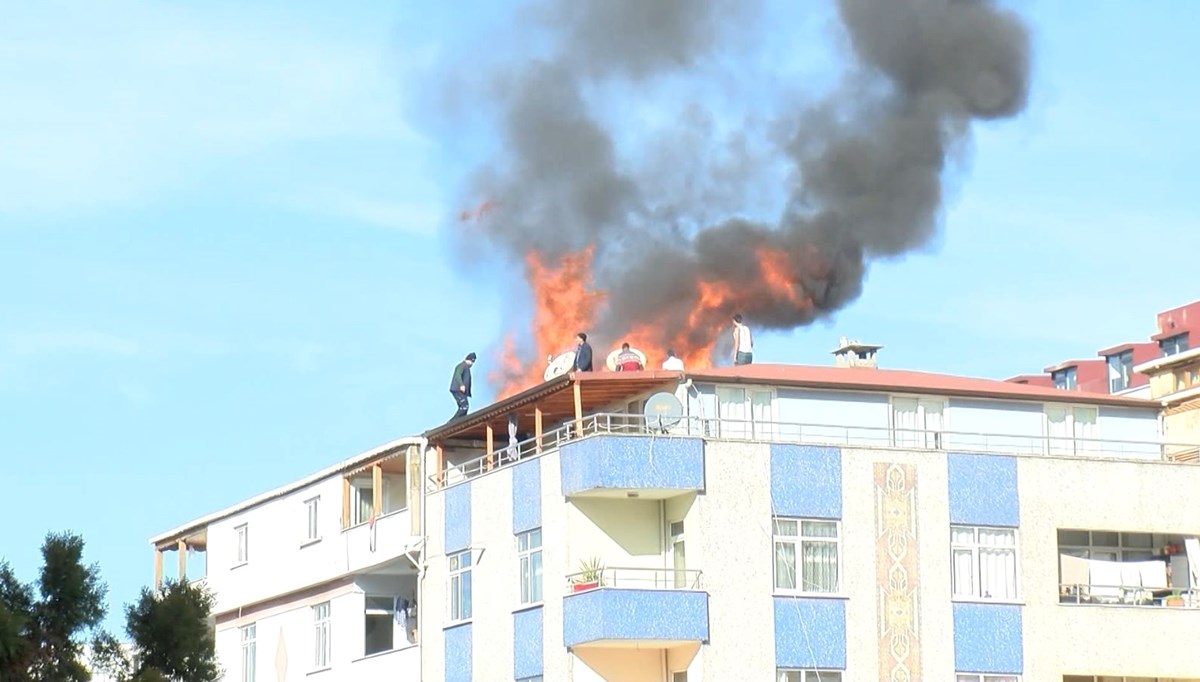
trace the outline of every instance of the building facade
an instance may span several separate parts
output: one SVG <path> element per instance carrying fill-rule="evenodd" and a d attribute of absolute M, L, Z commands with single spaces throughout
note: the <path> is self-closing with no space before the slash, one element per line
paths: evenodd
<path fill-rule="evenodd" d="M 1157 401 L 1022 384 L 859 367 L 753 366 L 697 371 L 567 374 L 412 439 L 398 441 L 272 493 L 155 538 L 159 576 L 178 548 L 208 550 L 206 582 L 217 592 L 218 651 L 231 680 L 394 679 L 457 682 L 476 680 L 730 681 L 953 680 L 964 682 L 1123 680 L 1200 681 L 1200 600 L 1193 589 L 1200 564 L 1200 507 L 1189 503 L 1200 469 L 1188 460 L 1200 441 L 1165 442 Z"/>

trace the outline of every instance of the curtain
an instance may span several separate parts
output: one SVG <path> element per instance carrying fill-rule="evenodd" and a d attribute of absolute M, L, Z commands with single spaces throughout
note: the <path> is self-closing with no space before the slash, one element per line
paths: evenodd
<path fill-rule="evenodd" d="M 775 583 L 777 588 L 791 590 L 796 588 L 796 558 L 795 543 L 784 541 L 775 541 Z"/>
<path fill-rule="evenodd" d="M 921 435 L 918 431 L 921 427 L 919 420 L 919 401 L 914 398 L 901 398 L 897 397 L 892 400 L 893 412 L 893 441 L 895 446 L 917 446 L 920 442 Z"/>
<path fill-rule="evenodd" d="M 942 445 L 944 402 L 939 400 L 922 400 L 918 403 L 923 414 L 923 428 L 927 431 L 924 435 L 925 447 L 932 449 L 940 449 Z"/>
<path fill-rule="evenodd" d="M 754 431 L 753 437 L 758 440 L 773 440 L 775 429 L 772 405 L 773 396 L 772 391 L 750 390 L 751 415 Z"/>
<path fill-rule="evenodd" d="M 1097 433 L 1097 409 L 1088 407 L 1076 407 L 1072 409 L 1073 427 L 1073 434 L 1076 439 L 1076 452 L 1080 454 L 1098 454 L 1100 450 L 1099 445 L 1096 441 Z"/>
<path fill-rule="evenodd" d="M 804 538 L 802 545 L 802 573 L 804 581 L 802 589 L 807 592 L 836 592 L 838 588 L 838 561 L 837 528 L 834 522 L 803 522 L 801 531 Z M 813 538 L 830 538 L 830 541 L 817 540 Z"/>
<path fill-rule="evenodd" d="M 952 589 L 955 596 L 969 597 L 975 595 L 975 577 L 973 547 L 975 543 L 974 530 L 970 528 L 951 528 L 952 556 Z"/>
<path fill-rule="evenodd" d="M 749 434 L 746 411 L 746 397 L 745 390 L 740 388 L 718 387 L 717 392 L 718 410 L 720 421 L 719 437 L 726 438 L 746 438 Z"/>
<path fill-rule="evenodd" d="M 1048 454 L 1073 454 L 1072 430 L 1068 419 L 1068 411 L 1066 407 L 1055 405 L 1046 405 L 1045 410 L 1047 425 L 1047 448 Z"/>
<path fill-rule="evenodd" d="M 1013 600 L 1017 598 L 1016 571 L 1015 535 L 1012 530 L 990 529 L 978 529 L 981 597 L 1009 600 Z"/>

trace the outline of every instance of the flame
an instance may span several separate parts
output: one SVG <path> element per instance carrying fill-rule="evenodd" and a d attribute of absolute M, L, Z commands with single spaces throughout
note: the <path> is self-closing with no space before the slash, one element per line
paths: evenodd
<path fill-rule="evenodd" d="M 713 367 L 715 350 L 730 329 L 730 316 L 740 310 L 752 317 L 755 309 L 767 305 L 774 308 L 785 302 L 803 316 L 813 309 L 813 302 L 798 273 L 802 272 L 823 278 L 828 271 L 815 248 L 793 253 L 764 246 L 756 249 L 760 275 L 750 281 L 735 282 L 719 278 L 698 278 L 693 284 L 694 296 L 660 318 L 633 325 L 616 338 L 593 337 L 595 371 L 601 371 L 609 349 L 598 344 L 627 342 L 647 355 L 647 369 L 659 368 L 669 348 L 691 369 Z M 495 369 L 488 377 L 497 388 L 499 400 L 542 382 L 548 358 L 574 348 L 576 332 L 594 330 L 606 295 L 593 289 L 592 268 L 594 246 L 564 257 L 557 266 L 546 265 L 540 253 L 531 252 L 526 255 L 526 275 L 533 292 L 534 311 L 530 337 L 526 343 L 517 343 L 513 334 L 506 337 Z"/>
<path fill-rule="evenodd" d="M 547 265 L 537 251 L 530 251 L 525 258 L 526 276 L 532 288 L 534 307 L 531 339 L 528 344 L 518 344 L 511 334 L 506 339 L 497 362 L 498 368 L 488 376 L 491 383 L 499 387 L 497 399 L 502 399 L 542 382 L 547 358 L 574 348 L 576 332 L 591 330 L 605 294 L 593 290 L 591 268 L 594 249 L 589 247 L 565 257 L 555 266 Z M 596 362 L 604 362 L 601 356 Z"/>

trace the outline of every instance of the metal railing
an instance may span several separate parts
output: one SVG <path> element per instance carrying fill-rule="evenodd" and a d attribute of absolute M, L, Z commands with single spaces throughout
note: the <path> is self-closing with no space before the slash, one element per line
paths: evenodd
<path fill-rule="evenodd" d="M 853 426 L 703 417 L 680 417 L 672 423 L 657 418 L 649 420 L 641 414 L 595 413 L 543 433 L 541 439 L 534 437 L 458 464 L 446 464 L 444 472 L 427 477 L 434 490 L 468 480 L 527 458 L 558 449 L 564 444 L 594 435 L 676 437 L 736 441 L 935 450 L 1030 456 L 1091 457 L 1099 458 L 1196 462 L 1187 455 L 1200 451 L 1200 445 L 1162 442 L 1021 435 L 887 427 Z"/>
<path fill-rule="evenodd" d="M 573 573 L 566 576 L 569 585 L 576 592 L 599 588 L 655 590 L 702 590 L 702 571 L 697 569 L 606 567 L 599 569 Z"/>
<path fill-rule="evenodd" d="M 1071 583 L 1060 583 L 1059 603 L 1074 605 L 1171 607 L 1200 608 L 1200 589 L 1153 588 L 1140 585 L 1119 585 Z"/>

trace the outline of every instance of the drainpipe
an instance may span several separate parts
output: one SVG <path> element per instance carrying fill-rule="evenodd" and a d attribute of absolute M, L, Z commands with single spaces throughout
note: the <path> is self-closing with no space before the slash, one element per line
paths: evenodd
<path fill-rule="evenodd" d="M 418 682 L 424 682 L 424 657 L 425 649 L 423 639 L 426 635 L 424 626 L 426 603 L 426 596 L 424 592 L 424 583 L 427 565 L 425 554 L 427 547 L 426 508 L 428 501 L 428 496 L 426 490 L 426 467 L 428 444 L 427 438 L 420 438 L 418 446 L 420 455 L 419 474 L 419 488 L 421 495 L 419 514 L 420 518 L 420 560 L 412 562 L 418 567 L 417 593 L 418 597 L 417 607 L 418 613 L 417 622 L 418 642 Z M 406 553 L 411 562 L 412 558 L 406 549 Z"/>

